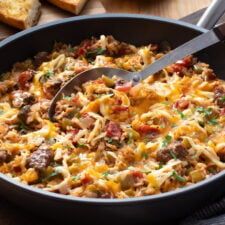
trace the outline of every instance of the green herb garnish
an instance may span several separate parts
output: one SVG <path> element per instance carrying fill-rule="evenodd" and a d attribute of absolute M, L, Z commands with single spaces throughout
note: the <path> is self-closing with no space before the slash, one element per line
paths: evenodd
<path fill-rule="evenodd" d="M 162 143 L 162 147 L 166 147 L 169 143 L 170 144 L 172 140 L 172 136 L 168 135 L 166 135 L 165 138 Z"/>
<path fill-rule="evenodd" d="M 143 157 L 141 158 L 148 159 L 148 154 L 144 152 L 142 152 L 141 156 Z"/>
<path fill-rule="evenodd" d="M 2 114 L 6 113 L 2 110 L 0 110 L 0 115 L 4 115 Z"/>
<path fill-rule="evenodd" d="M 220 100 L 220 101 L 225 102 L 225 95 L 221 97 Z"/>
<path fill-rule="evenodd" d="M 180 115 L 181 119 L 185 119 L 186 118 L 182 111 L 177 110 L 177 113 Z"/>
<path fill-rule="evenodd" d="M 70 96 L 65 96 L 62 98 L 70 101 L 72 97 Z"/>
<path fill-rule="evenodd" d="M 105 177 L 106 177 L 110 174 L 109 171 L 107 171 L 101 174 Z"/>
<path fill-rule="evenodd" d="M 39 81 L 42 83 L 44 83 L 53 76 L 54 76 L 54 75 L 53 71 L 48 71 L 40 77 Z"/>
<path fill-rule="evenodd" d="M 107 51 L 105 49 L 101 48 L 96 48 L 96 49 L 89 51 L 86 53 L 86 58 L 89 59 L 87 60 L 91 62 L 91 61 L 95 60 L 95 59 L 97 55 L 101 55 L 105 53 Z"/>
<path fill-rule="evenodd" d="M 172 175 L 177 181 L 182 182 L 186 182 L 186 179 L 178 174 L 176 171 L 173 171 Z"/>
<path fill-rule="evenodd" d="M 77 148 L 87 148 L 88 146 L 83 143 L 81 143 L 77 142 L 76 145 Z"/>
<path fill-rule="evenodd" d="M 174 157 L 175 161 L 177 158 L 175 154 L 171 149 L 169 152 L 169 153 L 173 159 Z"/>
<path fill-rule="evenodd" d="M 79 179 L 80 179 L 80 175 L 76 175 L 78 176 L 71 176 L 72 180 L 75 181 Z"/>
<path fill-rule="evenodd" d="M 212 125 L 217 125 L 218 123 L 217 119 L 215 118 L 211 118 L 213 119 L 208 120 L 208 123 Z"/>
<path fill-rule="evenodd" d="M 42 179 L 42 182 L 44 182 L 48 181 L 52 179 L 58 175 L 59 175 L 59 172 L 55 171 L 49 174 L 49 175 Z"/>
<path fill-rule="evenodd" d="M 210 116 L 212 113 L 212 108 L 197 107 L 196 107 L 196 111 L 202 113 L 206 116 Z"/>

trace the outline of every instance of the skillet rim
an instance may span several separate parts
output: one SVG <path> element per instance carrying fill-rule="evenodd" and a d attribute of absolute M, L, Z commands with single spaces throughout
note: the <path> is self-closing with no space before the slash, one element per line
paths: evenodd
<path fill-rule="evenodd" d="M 190 186 L 180 189 L 158 194 L 146 196 L 136 197 L 121 199 L 108 199 L 90 198 L 78 197 L 50 192 L 24 184 L 4 174 L 0 174 L 0 182 L 6 185 L 10 185 L 15 187 L 18 191 L 22 191 L 28 194 L 36 195 L 38 197 L 43 197 L 51 200 L 66 201 L 72 203 L 79 203 L 93 205 L 126 205 L 135 204 L 140 202 L 144 203 L 149 201 L 156 202 L 162 200 L 168 200 L 174 197 L 179 195 L 179 196 L 193 192 L 199 191 L 203 188 L 210 183 L 222 178 L 225 177 L 225 171 L 221 171 L 221 172 L 211 177 Z M 6 46 L 11 44 L 15 41 L 38 31 L 47 29 L 50 27 L 58 27 L 56 26 L 83 20 L 87 20 L 87 21 L 95 19 L 105 20 L 110 19 L 128 19 L 149 20 L 176 25 L 193 30 L 198 32 L 203 33 L 207 31 L 207 29 L 199 27 L 195 25 L 187 23 L 187 22 L 164 18 L 160 17 L 141 14 L 117 13 L 104 13 L 106 14 L 89 15 L 79 16 L 62 19 L 42 25 L 39 25 L 24 31 L 19 32 L 1 41 L 0 42 L 0 50 Z"/>

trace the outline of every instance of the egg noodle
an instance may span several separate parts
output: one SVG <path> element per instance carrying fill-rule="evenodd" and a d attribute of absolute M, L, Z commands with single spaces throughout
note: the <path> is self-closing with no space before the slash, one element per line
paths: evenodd
<path fill-rule="evenodd" d="M 130 71 L 139 71 L 171 50 L 166 42 L 138 47 L 116 40 L 111 36 L 102 35 L 99 39 L 93 38 L 85 40 L 76 46 L 56 42 L 52 52 L 40 52 L 33 58 L 15 64 L 10 71 L 1 75 L 0 86 L 0 172 L 21 182 L 44 190 L 74 196 L 100 198 L 124 198 L 151 195 L 186 187 L 205 179 L 225 169 L 225 82 L 217 78 L 212 69 L 206 64 L 191 56 L 185 58 L 157 73 L 135 86 L 130 82 L 122 80 L 116 76 L 110 78 L 104 75 L 96 80 L 89 81 L 80 87 L 74 87 L 74 92 L 69 96 L 65 96 L 57 102 L 54 122 L 49 121 L 47 113 L 51 100 L 59 89 L 70 79 L 80 72 L 97 67 L 105 67 L 120 68 Z"/>

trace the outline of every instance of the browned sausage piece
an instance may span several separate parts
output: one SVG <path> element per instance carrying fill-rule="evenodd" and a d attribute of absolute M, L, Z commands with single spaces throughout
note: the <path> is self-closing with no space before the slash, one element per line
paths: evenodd
<path fill-rule="evenodd" d="M 182 144 L 180 141 L 177 141 L 172 143 L 166 147 L 162 149 L 157 152 L 157 160 L 164 163 L 168 162 L 170 159 L 174 158 L 185 159 L 188 154 L 187 150 Z"/>
<path fill-rule="evenodd" d="M 33 103 L 35 99 L 34 95 L 32 95 L 32 94 L 28 92 L 24 92 L 20 90 L 13 92 L 11 98 L 12 96 L 12 103 L 13 107 L 20 108 L 25 105 L 30 104 L 32 104 Z"/>
<path fill-rule="evenodd" d="M 215 90 L 214 100 L 217 105 L 222 108 L 225 107 L 225 89 L 222 87 L 217 87 Z"/>
<path fill-rule="evenodd" d="M 0 163 L 3 163 L 8 161 L 10 156 L 7 152 L 6 150 L 2 149 L 0 149 Z"/>
<path fill-rule="evenodd" d="M 40 147 L 40 148 L 33 152 L 27 160 L 27 163 L 28 167 L 34 168 L 40 170 L 41 170 L 47 167 L 49 164 L 51 160 L 52 156 L 51 152 L 48 148 L 42 147 Z"/>

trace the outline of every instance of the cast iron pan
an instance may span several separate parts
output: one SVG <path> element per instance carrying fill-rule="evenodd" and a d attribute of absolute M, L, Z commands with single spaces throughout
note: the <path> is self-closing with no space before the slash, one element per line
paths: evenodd
<path fill-rule="evenodd" d="M 87 224 L 99 222 L 97 224 L 139 224 L 160 222 L 178 219 L 186 216 L 204 204 L 217 198 L 224 194 L 225 190 L 225 171 L 218 174 L 197 184 L 171 192 L 150 196 L 120 200 L 116 199 L 99 199 L 81 198 L 61 195 L 47 192 L 21 184 L 0 173 L 0 182 L 1 194 L 8 199 L 23 207 L 33 211 L 38 215 L 45 216 L 52 218 L 58 221 L 71 221 L 75 224 Z M 10 37 L 0 43 L 0 73 L 5 71 L 10 68 L 13 63 L 20 61 L 32 56 L 41 51 L 51 50 L 55 41 L 67 43 L 77 44 L 84 39 L 93 36 L 97 37 L 102 34 L 108 35 L 113 35 L 116 39 L 137 45 L 143 45 L 153 42 L 158 43 L 165 40 L 169 41 L 173 47 L 177 46 L 206 31 L 206 29 L 178 21 L 149 16 L 130 14 L 104 14 L 106 15 L 87 16 L 83 16 L 61 20 L 53 23 L 33 28 Z M 221 43 L 197 54 L 199 59 L 209 63 L 215 70 L 221 79 L 225 79 L 225 45 Z"/>

